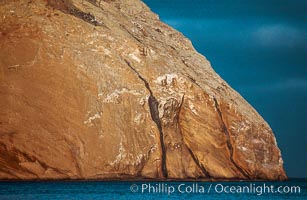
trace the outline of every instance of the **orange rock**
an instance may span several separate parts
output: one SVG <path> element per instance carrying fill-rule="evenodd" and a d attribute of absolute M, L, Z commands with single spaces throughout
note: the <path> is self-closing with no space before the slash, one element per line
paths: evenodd
<path fill-rule="evenodd" d="M 0 3 L 0 116 L 0 179 L 123 179 L 130 178 L 177 179 L 202 178 L 214 180 L 221 179 L 262 179 L 279 180 L 286 179 L 280 151 L 277 146 L 275 138 L 269 126 L 249 104 L 214 72 L 208 61 L 193 48 L 190 41 L 180 33 L 163 23 L 139 0 L 94 1 L 90 0 L 39 0 L 35 1 L 23 0 L 5 0 Z"/>

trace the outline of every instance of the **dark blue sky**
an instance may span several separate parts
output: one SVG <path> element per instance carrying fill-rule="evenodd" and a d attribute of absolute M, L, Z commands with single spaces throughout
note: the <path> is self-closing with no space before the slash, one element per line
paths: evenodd
<path fill-rule="evenodd" d="M 161 20 L 180 31 L 191 40 L 195 48 L 201 53 L 205 55 L 219 75 L 243 96 L 248 102 L 252 104 L 270 125 L 276 135 L 278 144 L 282 151 L 286 171 L 289 177 L 307 177 L 307 133 L 306 129 L 307 121 L 306 113 L 307 109 L 307 0 L 234 0 L 230 1 L 222 0 L 143 0 L 147 5 L 160 16 Z"/>

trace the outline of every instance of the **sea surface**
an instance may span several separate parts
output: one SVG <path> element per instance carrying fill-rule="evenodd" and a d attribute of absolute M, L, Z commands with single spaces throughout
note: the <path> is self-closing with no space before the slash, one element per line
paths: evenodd
<path fill-rule="evenodd" d="M 134 182 L 112 181 L 108 182 L 94 181 L 73 181 L 39 182 L 0 182 L 0 200 L 27 200 L 31 199 L 40 200 L 52 200 L 56 199 L 63 200 L 77 199 L 84 200 L 97 200 L 108 199 L 112 200 L 131 199 L 147 199 L 145 200 L 154 199 L 307 199 L 307 179 L 294 179 L 284 182 Z"/>

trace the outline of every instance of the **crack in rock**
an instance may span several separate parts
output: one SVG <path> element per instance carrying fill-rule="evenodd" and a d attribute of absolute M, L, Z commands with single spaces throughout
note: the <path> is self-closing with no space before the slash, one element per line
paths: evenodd
<path fill-rule="evenodd" d="M 188 150 L 194 162 L 197 166 L 202 172 L 206 177 L 210 178 L 212 177 L 209 173 L 207 169 L 201 164 L 196 156 L 188 145 L 184 142 L 184 138 L 182 134 L 181 128 L 179 126 L 179 130 L 181 135 L 183 139 L 183 143 Z M 181 103 L 179 107 L 178 116 L 177 115 L 178 119 L 178 125 L 180 125 L 179 120 L 179 118 L 182 107 L 184 100 L 184 94 L 182 97 Z"/>
<path fill-rule="evenodd" d="M 101 26 L 105 25 L 101 22 L 97 21 L 95 16 L 89 13 L 86 13 L 77 8 L 70 0 L 48 0 L 48 5 L 55 9 L 59 10 L 64 13 L 67 14 L 69 14 L 78 18 L 82 20 L 95 26 Z"/>
<path fill-rule="evenodd" d="M 160 141 L 160 145 L 162 153 L 161 157 L 162 163 L 162 169 L 163 177 L 167 179 L 168 175 L 166 163 L 166 150 L 164 142 L 164 135 L 162 129 L 161 121 L 159 117 L 159 112 L 158 107 L 159 103 L 156 98 L 155 98 L 151 89 L 148 82 L 134 69 L 128 60 L 124 59 L 124 60 L 126 63 L 131 69 L 131 70 L 135 72 L 139 79 L 140 79 L 144 82 L 145 86 L 146 87 L 150 94 L 148 101 L 150 112 L 151 117 L 154 122 L 155 122 L 157 127 L 159 131 Z"/>
<path fill-rule="evenodd" d="M 230 153 L 230 160 L 236 168 L 240 171 L 242 175 L 248 179 L 251 179 L 247 172 L 245 171 L 234 161 L 233 156 L 234 152 L 233 151 L 233 147 L 230 140 L 230 135 L 226 125 L 224 121 L 222 112 L 221 111 L 220 107 L 216 98 L 214 97 L 213 96 L 214 104 L 214 105 L 216 109 L 219 116 L 223 131 L 226 136 L 227 140 L 227 146 Z"/>

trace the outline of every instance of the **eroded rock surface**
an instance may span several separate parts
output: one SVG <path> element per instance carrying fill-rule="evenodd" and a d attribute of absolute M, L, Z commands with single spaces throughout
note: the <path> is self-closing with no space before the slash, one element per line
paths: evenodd
<path fill-rule="evenodd" d="M 216 74 L 205 57 L 196 52 L 189 40 L 180 33 L 163 23 L 139 0 L 21 0 L 1 0 L 0 6 L 0 179 L 92 179 L 123 178 L 185 179 L 189 178 L 230 179 L 286 179 L 281 155 L 270 127 L 246 101 Z"/>

